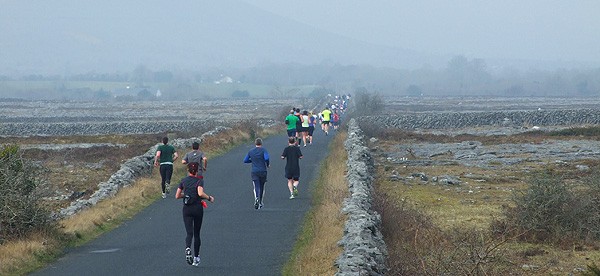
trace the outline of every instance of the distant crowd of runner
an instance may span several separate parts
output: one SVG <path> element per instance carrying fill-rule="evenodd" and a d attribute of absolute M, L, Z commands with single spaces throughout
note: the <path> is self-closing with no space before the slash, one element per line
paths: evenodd
<path fill-rule="evenodd" d="M 350 94 L 338 96 L 327 95 L 329 101 L 318 114 L 312 110 L 297 108 L 292 108 L 284 120 L 287 127 L 287 144 L 280 157 L 286 161 L 284 174 L 290 194 L 289 200 L 297 198 L 299 193 L 300 161 L 304 156 L 300 148 L 301 143 L 304 147 L 313 144 L 313 135 L 317 124 L 321 125 L 321 130 L 328 136 L 331 127 L 336 131 L 340 123 L 340 117 L 347 110 Z M 186 233 L 185 244 L 186 242 L 185 255 L 187 263 L 194 266 L 199 266 L 200 262 L 199 253 L 201 243 L 200 234 L 203 219 L 204 209 L 208 206 L 204 200 L 214 203 L 215 198 L 205 193 L 203 172 L 207 169 L 207 159 L 199 147 L 199 143 L 195 142 L 192 145 L 192 150 L 185 155 L 181 162 L 187 165 L 188 175 L 181 180 L 178 186 L 175 198 L 184 200 L 182 212 Z M 251 164 L 251 175 L 254 191 L 254 208 L 258 210 L 264 207 L 265 184 L 267 180 L 267 170 L 270 166 L 270 157 L 268 152 L 263 146 L 263 141 L 260 137 L 254 141 L 255 147 L 248 152 L 242 162 Z M 168 143 L 168 138 L 164 137 L 161 144 L 157 149 L 154 160 L 154 165 L 160 168 L 162 197 L 165 198 L 170 192 L 170 183 L 173 171 L 173 163 L 179 156 L 174 147 Z M 193 239 L 193 253 L 191 249 Z"/>

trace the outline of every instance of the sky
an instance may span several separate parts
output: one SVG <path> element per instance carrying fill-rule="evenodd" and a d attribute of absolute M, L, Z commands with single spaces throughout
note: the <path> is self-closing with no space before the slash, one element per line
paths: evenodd
<path fill-rule="evenodd" d="M 398 0 L 314 0 L 292 1 L 268 0 L 243 0 L 246 2 L 279 15 L 305 23 L 327 31 L 353 38 L 383 45 L 416 50 L 435 55 L 464 55 L 471 58 L 524 59 L 533 60 L 560 61 L 600 64 L 600 0 L 525 0 L 473 1 L 423 0 L 416 1 Z"/>
<path fill-rule="evenodd" d="M 480 58 L 497 68 L 516 65 L 520 68 L 600 67 L 600 0 L 503 0 L 499 1 L 433 0 L 311 0 L 293 1 L 271 0 L 126 0 L 51 0 L 0 0 L 0 75 L 49 74 L 74 74 L 84 72 L 128 72 L 142 64 L 157 70 L 199 70 L 209 67 L 250 67 L 263 64 L 296 62 L 307 64 L 316 64 L 326 61 L 343 64 L 365 64 L 403 68 L 419 68 L 423 66 L 444 66 L 453 56 L 462 55 L 470 59 Z"/>

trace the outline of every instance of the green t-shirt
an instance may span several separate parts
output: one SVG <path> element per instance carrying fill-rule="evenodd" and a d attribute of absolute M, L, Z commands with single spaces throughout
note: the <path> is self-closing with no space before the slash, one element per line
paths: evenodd
<path fill-rule="evenodd" d="M 296 129 L 296 124 L 299 120 L 300 119 L 296 116 L 292 114 L 290 114 L 284 119 L 286 119 L 288 123 L 287 124 L 287 129 L 289 130 Z"/>
<path fill-rule="evenodd" d="M 157 149 L 157 153 L 159 150 L 161 153 L 159 159 L 159 163 L 173 163 L 173 156 L 175 152 L 175 148 L 172 145 L 168 144 L 162 144 L 164 145 L 160 145 Z"/>

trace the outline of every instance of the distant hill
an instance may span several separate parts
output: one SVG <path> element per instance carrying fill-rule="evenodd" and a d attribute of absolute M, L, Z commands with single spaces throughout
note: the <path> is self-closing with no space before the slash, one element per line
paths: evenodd
<path fill-rule="evenodd" d="M 9 0 L 3 1 L 0 22 L 0 74 L 72 74 L 92 71 L 101 72 L 129 71 L 142 64 L 154 69 L 188 69 L 195 70 L 210 67 L 249 67 L 262 64 L 295 62 L 305 64 L 312 64 L 324 62 L 346 64 L 364 64 L 400 68 L 415 68 L 426 63 L 437 63 L 434 59 L 414 51 L 374 45 L 319 30 L 305 24 L 283 18 L 238 0 L 200 1 L 187 0 L 177 1 L 114 1 L 81 1 L 67 0 L 45 1 L 27 1 Z"/>

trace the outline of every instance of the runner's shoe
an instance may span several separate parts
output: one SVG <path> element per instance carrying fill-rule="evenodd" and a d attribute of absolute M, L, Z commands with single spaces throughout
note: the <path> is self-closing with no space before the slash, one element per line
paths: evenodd
<path fill-rule="evenodd" d="M 170 194 L 170 183 L 166 183 L 166 185 L 165 190 L 166 194 Z"/>
<path fill-rule="evenodd" d="M 259 205 L 260 203 L 259 198 L 256 198 L 255 200 L 254 207 L 255 209 L 259 209 Z"/>
<path fill-rule="evenodd" d="M 262 209 L 264 206 L 262 202 L 261 202 L 258 207 L 258 209 Z"/>
<path fill-rule="evenodd" d="M 162 193 L 162 198 L 165 199 L 166 197 L 166 193 Z"/>
<path fill-rule="evenodd" d="M 198 267 L 200 263 L 200 259 L 199 257 L 195 257 L 194 256 L 192 265 Z"/>
<path fill-rule="evenodd" d="M 297 187 L 294 186 L 293 189 L 293 195 L 294 197 L 298 196 L 298 191 Z"/>
<path fill-rule="evenodd" d="M 291 201 L 291 199 L 295 199 L 295 197 L 292 193 L 289 198 Z"/>
<path fill-rule="evenodd" d="M 189 247 L 185 249 L 186 261 L 189 265 L 192 265 L 193 263 L 193 259 L 195 258 L 193 258 L 191 253 L 191 249 Z"/>

